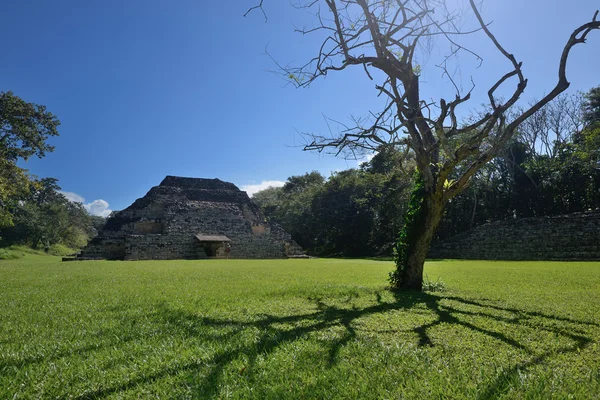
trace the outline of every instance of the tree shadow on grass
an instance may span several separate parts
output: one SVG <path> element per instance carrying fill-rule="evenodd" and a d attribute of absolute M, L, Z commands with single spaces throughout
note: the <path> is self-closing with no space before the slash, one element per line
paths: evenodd
<path fill-rule="evenodd" d="M 418 336 L 418 346 L 436 346 L 435 339 L 430 336 L 432 329 L 441 324 L 449 324 L 456 328 L 464 328 L 498 341 L 528 354 L 529 358 L 496 377 L 481 393 L 480 398 L 491 398 L 507 390 L 513 379 L 522 371 L 544 362 L 548 358 L 560 353 L 576 352 L 587 346 L 594 340 L 583 333 L 582 326 L 600 327 L 596 323 L 576 320 L 535 311 L 526 311 L 489 303 L 492 301 L 467 299 L 456 296 L 447 296 L 424 293 L 397 293 L 393 302 L 383 302 L 380 294 L 376 293 L 375 305 L 361 308 L 345 308 L 329 304 L 320 299 L 307 299 L 315 304 L 316 311 L 284 316 L 265 314 L 250 320 L 222 319 L 199 316 L 191 311 L 171 308 L 165 303 L 158 305 L 153 315 L 157 323 L 171 326 L 186 337 L 228 344 L 206 360 L 174 364 L 152 373 L 130 379 L 122 384 L 87 392 L 77 398 L 101 398 L 170 376 L 183 373 L 198 377 L 193 378 L 198 397 L 207 398 L 216 396 L 227 368 L 243 356 L 246 365 L 238 372 L 253 381 L 253 371 L 258 358 L 271 355 L 281 346 L 305 338 L 311 334 L 321 332 L 331 328 L 343 328 L 343 335 L 329 342 L 327 366 L 332 367 L 336 364 L 341 349 L 360 335 L 361 329 L 354 323 L 361 318 L 395 311 L 418 312 L 412 307 L 419 306 L 433 316 L 433 321 L 415 327 L 410 330 Z M 509 336 L 510 331 L 524 326 L 553 333 L 570 340 L 571 345 L 536 354 L 524 344 Z M 504 325 L 506 329 L 495 331 L 484 325 L 471 322 L 475 318 L 485 318 Z M 237 337 L 251 329 L 258 332 L 258 339 L 249 343 Z M 557 321 L 565 323 L 574 329 L 568 331 L 563 328 L 552 326 Z M 202 375 L 196 373 L 202 369 Z"/>
<path fill-rule="evenodd" d="M 445 319 L 447 313 L 453 313 L 492 318 L 496 320 L 515 327 L 520 327 L 524 326 L 538 331 L 545 331 L 570 340 L 571 344 L 536 354 L 525 346 L 507 338 L 503 335 L 477 328 L 471 324 L 453 320 L 452 322 L 480 332 L 500 340 L 516 348 L 524 350 L 530 357 L 500 374 L 484 389 L 480 393 L 477 399 L 493 399 L 508 391 L 511 385 L 518 378 L 519 374 L 543 363 L 550 358 L 559 354 L 576 353 L 584 349 L 594 342 L 592 338 L 585 335 L 585 331 L 580 327 L 585 326 L 599 328 L 600 325 L 594 322 L 577 320 L 570 318 L 550 315 L 537 311 L 529 311 L 489 304 L 489 301 L 478 301 L 456 297 L 446 297 L 447 300 L 457 301 L 461 304 L 473 306 L 487 310 L 492 310 L 510 313 L 514 315 L 510 318 L 493 315 L 488 311 L 470 311 L 460 310 L 454 307 L 445 306 L 443 310 L 438 310 L 439 301 L 429 305 L 440 317 L 438 321 Z M 568 326 L 568 330 L 563 327 L 552 326 L 554 322 L 560 322 Z"/>

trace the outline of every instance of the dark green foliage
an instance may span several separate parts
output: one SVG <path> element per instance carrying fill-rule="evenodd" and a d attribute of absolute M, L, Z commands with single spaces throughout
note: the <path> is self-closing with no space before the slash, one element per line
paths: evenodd
<path fill-rule="evenodd" d="M 304 249 L 309 250 L 314 247 L 319 226 L 315 225 L 315 220 L 312 210 L 313 200 L 322 187 L 324 179 L 318 172 L 314 171 L 300 176 L 292 176 L 284 186 L 279 188 L 269 188 L 255 194 L 253 199 L 261 208 L 268 220 L 281 224 Z"/>
<path fill-rule="evenodd" d="M 0 92 L 0 157 L 15 163 L 19 159 L 27 160 L 30 156 L 35 155 L 41 158 L 48 152 L 53 151 L 53 147 L 47 143 L 47 139 L 52 136 L 58 136 L 57 127 L 61 124 L 54 115 L 46 110 L 45 106 L 26 102 L 10 92 Z"/>
<path fill-rule="evenodd" d="M 282 188 L 269 188 L 254 195 L 253 199 L 261 208 L 267 218 L 282 225 L 303 248 L 313 255 L 328 256 L 334 255 L 352 257 L 360 256 L 391 255 L 394 243 L 393 238 L 400 228 L 411 184 L 411 179 L 395 168 L 399 157 L 397 152 L 381 152 L 359 169 L 352 169 L 335 173 L 326 181 L 319 173 L 313 172 L 300 176 L 292 176 Z"/>
<path fill-rule="evenodd" d="M 19 199 L 27 193 L 30 181 L 26 171 L 18 167 L 12 162 L 5 159 L 0 156 L 0 228 L 9 227 L 13 225 L 13 216 L 10 210 L 18 204 Z"/>
<path fill-rule="evenodd" d="M 68 200 L 59 192 L 60 188 L 57 184 L 57 180 L 52 178 L 30 181 L 28 194 L 20 197 L 18 202 L 10 209 L 14 222 L 13 226 L 3 228 L 1 232 L 3 245 L 20 244 L 27 244 L 35 248 L 47 249 L 54 245 L 61 244 L 71 248 L 82 248 L 90 238 L 96 234 L 96 227 L 101 224 L 97 217 L 91 217 L 80 203 L 74 203 Z"/>
<path fill-rule="evenodd" d="M 584 95 L 585 99 L 584 106 L 584 121 L 588 127 L 598 127 L 600 124 L 600 86 L 592 88 L 588 93 Z"/>
<path fill-rule="evenodd" d="M 20 160 L 26 160 L 33 155 L 43 157 L 46 152 L 50 152 L 54 149 L 46 142 L 49 137 L 58 135 L 57 127 L 60 123 L 52 113 L 46 111 L 44 106 L 26 102 L 10 92 L 0 92 L 0 228 L 13 226 L 13 214 L 9 211 L 17 204 L 21 197 L 27 193 L 30 182 L 27 172 L 15 164 Z"/>
<path fill-rule="evenodd" d="M 315 249 L 317 253 L 326 255 L 363 256 L 369 255 L 373 252 L 384 252 L 385 242 L 390 239 L 380 235 L 380 229 L 386 229 L 385 222 L 381 217 L 383 201 L 387 194 L 384 175 L 370 174 L 355 169 L 351 169 L 334 174 L 317 194 L 313 200 L 313 214 L 320 225 L 316 237 Z"/>
<path fill-rule="evenodd" d="M 325 182 L 325 178 L 317 171 L 313 171 L 300 176 L 295 176 L 289 177 L 287 181 L 283 187 L 283 191 L 288 194 L 300 193 L 312 187 L 316 187 L 321 185 Z"/>
<path fill-rule="evenodd" d="M 414 251 L 415 242 L 418 238 L 424 224 L 424 216 L 423 207 L 425 195 L 424 184 L 418 171 L 415 170 L 414 185 L 405 215 L 404 224 L 398 236 L 395 249 L 396 251 L 396 269 L 389 274 L 389 280 L 392 287 L 399 287 L 401 283 L 403 273 L 408 263 L 408 258 Z"/>
<path fill-rule="evenodd" d="M 404 150 L 399 150 L 397 147 L 389 145 L 384 145 L 380 147 L 380 150 L 371 159 L 371 160 L 361 165 L 361 169 L 372 174 L 382 174 L 386 175 L 391 174 L 397 175 L 400 171 L 398 170 L 403 166 L 410 166 L 413 162 L 412 158 L 407 156 L 405 158 Z M 410 167 L 405 169 L 410 170 Z"/>

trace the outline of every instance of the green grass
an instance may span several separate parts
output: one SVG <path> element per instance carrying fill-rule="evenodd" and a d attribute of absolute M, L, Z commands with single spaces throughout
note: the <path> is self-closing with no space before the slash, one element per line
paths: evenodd
<path fill-rule="evenodd" d="M 58 256 L 67 256 L 73 254 L 78 251 L 65 246 L 61 244 L 55 244 L 50 246 L 47 253 L 43 250 L 37 249 L 33 249 L 30 247 L 22 245 L 13 245 L 6 247 L 0 249 L 0 260 L 11 260 L 23 258 L 27 255 L 40 255 L 45 256 L 49 255 Z"/>
<path fill-rule="evenodd" d="M 446 284 L 445 292 L 393 295 L 384 288 L 393 263 L 364 260 L 240 260 L 128 262 L 60 262 L 57 258 L 28 254 L 22 259 L 0 261 L 0 398 L 321 398 L 366 398 L 383 399 L 416 398 L 522 399 L 573 398 L 600 398 L 600 263 L 442 261 L 426 263 L 426 272 L 432 283 L 440 279 Z"/>

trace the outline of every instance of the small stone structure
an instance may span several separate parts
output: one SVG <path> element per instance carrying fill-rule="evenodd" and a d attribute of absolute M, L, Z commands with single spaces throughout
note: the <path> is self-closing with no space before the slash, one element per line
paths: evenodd
<path fill-rule="evenodd" d="M 465 259 L 506 260 L 600 260 L 600 211 L 589 212 L 547 217 L 527 218 L 494 222 L 482 225 L 439 243 L 433 243 L 427 257 L 438 259 L 444 258 Z"/>
<path fill-rule="evenodd" d="M 76 259 L 99 259 L 122 260 L 233 258 L 273 258 L 300 257 L 304 255 L 303 251 L 279 225 L 267 222 L 257 206 L 251 201 L 247 194 L 233 184 L 216 179 L 205 179 L 168 176 L 158 186 L 154 187 L 143 197 L 135 201 L 131 206 L 109 218 L 102 230 L 78 255 Z"/>

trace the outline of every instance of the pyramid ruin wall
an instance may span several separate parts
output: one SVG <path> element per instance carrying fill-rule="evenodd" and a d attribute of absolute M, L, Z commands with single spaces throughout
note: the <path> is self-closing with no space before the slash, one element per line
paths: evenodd
<path fill-rule="evenodd" d="M 600 260 L 600 210 L 559 216 L 531 218 L 492 222 L 478 227 L 441 242 L 433 243 L 427 258 L 506 260 Z"/>
<path fill-rule="evenodd" d="M 159 186 L 152 188 L 144 197 L 137 200 L 128 208 L 109 218 L 103 230 L 97 238 L 93 239 L 80 255 L 80 258 L 100 258 L 133 260 L 138 259 L 199 259 L 208 257 L 203 247 L 196 238 L 195 234 L 226 235 L 231 241 L 231 258 L 281 258 L 287 255 L 303 255 L 302 250 L 279 225 L 266 222 L 259 209 L 248 197 L 246 193 L 241 191 L 233 184 L 216 180 L 167 177 Z M 180 187 L 166 186 L 179 183 Z"/>

